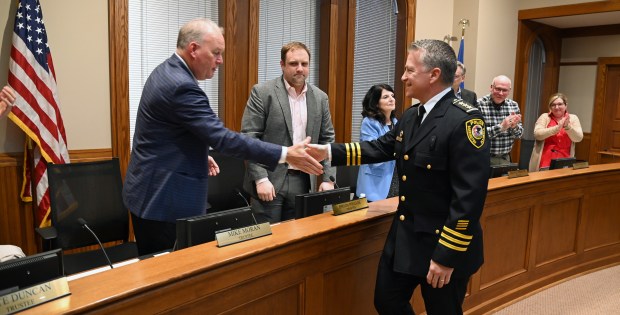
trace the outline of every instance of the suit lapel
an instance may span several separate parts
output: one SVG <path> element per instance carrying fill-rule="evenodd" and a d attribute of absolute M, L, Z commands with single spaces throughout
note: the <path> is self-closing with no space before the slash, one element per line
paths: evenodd
<path fill-rule="evenodd" d="M 416 129 L 411 122 L 409 129 L 413 129 L 413 130 L 409 130 L 407 134 L 412 135 L 409 133 L 413 131 L 413 136 L 411 141 L 407 142 L 405 146 L 405 152 L 409 151 L 413 147 L 417 144 L 441 122 L 440 118 L 444 116 L 446 112 L 449 105 L 445 100 L 450 98 L 454 98 L 454 94 L 450 95 L 452 93 L 447 93 L 443 98 L 439 100 L 433 108 L 427 115 L 427 116 L 420 126 Z M 417 116 L 417 109 L 416 112 L 413 116 L 414 117 L 413 122 Z"/>
<path fill-rule="evenodd" d="M 292 144 L 293 138 L 293 132 L 292 121 L 291 110 L 288 97 L 288 93 L 285 86 L 282 75 L 279 80 L 276 81 L 276 96 L 280 105 L 283 114 L 286 127 L 290 139 Z"/>

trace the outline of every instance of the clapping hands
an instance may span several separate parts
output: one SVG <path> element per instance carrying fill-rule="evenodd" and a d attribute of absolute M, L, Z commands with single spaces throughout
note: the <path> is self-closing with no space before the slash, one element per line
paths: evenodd
<path fill-rule="evenodd" d="M 505 117 L 501 124 L 500 124 L 502 131 L 508 130 L 510 128 L 514 128 L 518 126 L 518 125 L 521 121 L 521 115 L 513 112 L 509 116 Z"/>

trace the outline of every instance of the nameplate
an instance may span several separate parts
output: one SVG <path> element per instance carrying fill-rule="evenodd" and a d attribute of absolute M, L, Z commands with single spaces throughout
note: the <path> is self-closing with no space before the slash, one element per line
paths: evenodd
<path fill-rule="evenodd" d="M 12 314 L 50 301 L 70 294 L 68 283 L 66 277 L 62 277 L 51 281 L 45 282 L 41 284 L 0 296 L 0 315 Z"/>
<path fill-rule="evenodd" d="M 522 170 L 509 171 L 508 174 L 508 178 L 514 178 L 528 176 L 528 170 L 526 169 L 520 169 Z"/>
<path fill-rule="evenodd" d="M 573 168 L 574 170 L 587 168 L 589 167 L 589 163 L 586 161 L 582 162 L 578 162 L 573 164 Z"/>
<path fill-rule="evenodd" d="M 333 215 L 339 215 L 354 211 L 360 210 L 368 207 L 367 199 L 365 197 L 354 200 L 337 204 L 333 204 L 332 209 L 333 207 Z"/>
<path fill-rule="evenodd" d="M 241 228 L 218 233 L 216 234 L 217 246 L 221 247 L 245 241 L 272 234 L 271 227 L 268 221 L 267 222 L 255 225 L 253 225 Z"/>

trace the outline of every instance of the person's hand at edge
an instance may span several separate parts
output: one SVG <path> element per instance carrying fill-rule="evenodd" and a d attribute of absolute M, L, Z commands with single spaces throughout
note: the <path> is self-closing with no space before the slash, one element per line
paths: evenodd
<path fill-rule="evenodd" d="M 304 141 L 289 147 L 287 151 L 286 162 L 292 166 L 306 173 L 314 175 L 319 175 L 323 173 L 323 166 L 319 162 L 306 152 L 305 148 L 310 142 L 311 137 L 307 137 Z"/>
<path fill-rule="evenodd" d="M 209 156 L 208 159 L 208 175 L 211 176 L 217 176 L 220 172 L 219 166 L 211 156 Z"/>
<path fill-rule="evenodd" d="M 319 187 L 318 189 L 319 193 L 321 191 L 333 190 L 334 188 L 334 183 L 332 182 L 322 182 Z"/>
<path fill-rule="evenodd" d="M 262 201 L 266 202 L 271 201 L 275 198 L 276 194 L 275 193 L 275 189 L 272 183 L 268 180 L 265 181 L 261 182 L 256 186 L 256 187 L 258 198 Z"/>
<path fill-rule="evenodd" d="M 0 90 L 0 116 L 3 116 L 4 113 L 10 111 L 11 107 L 13 106 L 16 99 L 16 97 L 14 91 L 7 85 Z"/>
<path fill-rule="evenodd" d="M 449 284 L 454 268 L 448 267 L 435 262 L 435 261 L 431 260 L 430 263 L 429 271 L 427 274 L 427 283 L 434 288 L 441 288 L 445 285 Z"/>

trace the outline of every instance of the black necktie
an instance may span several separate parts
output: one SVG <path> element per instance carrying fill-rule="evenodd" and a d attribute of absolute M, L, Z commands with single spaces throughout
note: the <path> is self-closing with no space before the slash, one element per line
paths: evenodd
<path fill-rule="evenodd" d="M 426 111 L 424 106 L 422 105 L 421 104 L 418 108 L 418 116 L 416 117 L 415 124 L 416 127 L 420 126 L 423 117 Z"/>

